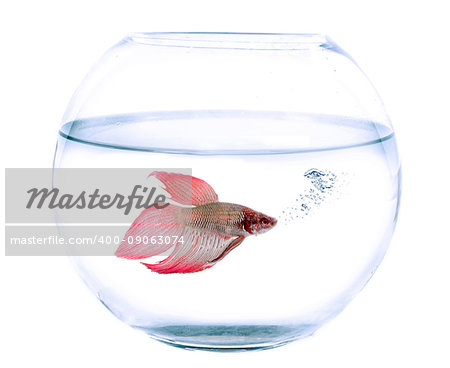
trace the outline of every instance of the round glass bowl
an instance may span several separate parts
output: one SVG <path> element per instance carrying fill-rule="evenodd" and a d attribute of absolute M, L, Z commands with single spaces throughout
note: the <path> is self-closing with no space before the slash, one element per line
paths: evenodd
<path fill-rule="evenodd" d="M 155 339 L 180 347 L 229 351 L 271 348 L 311 334 L 341 311 L 371 278 L 386 252 L 396 222 L 400 192 L 400 167 L 393 128 L 376 91 L 352 59 L 328 37 L 316 34 L 153 33 L 130 34 L 106 52 L 86 77 L 69 104 L 59 132 L 55 168 L 148 168 L 148 173 L 173 202 L 170 208 L 188 208 L 188 217 L 169 217 L 180 226 L 179 234 L 185 234 L 190 248 L 179 251 L 176 246 L 148 260 L 126 257 L 136 251 L 136 242 L 112 256 L 73 257 L 76 268 L 88 286 L 112 313 L 131 326 L 142 330 Z M 187 176 L 175 176 L 178 169 L 192 170 L 192 187 L 199 185 L 201 196 L 191 203 L 181 203 L 172 186 Z M 149 235 L 167 235 L 159 216 L 155 227 Z M 218 245 L 216 256 L 206 253 L 211 244 Z M 220 227 L 223 221 L 229 221 L 229 228 Z M 232 212 L 226 203 L 237 204 Z M 219 198 L 207 192 L 209 187 Z"/>

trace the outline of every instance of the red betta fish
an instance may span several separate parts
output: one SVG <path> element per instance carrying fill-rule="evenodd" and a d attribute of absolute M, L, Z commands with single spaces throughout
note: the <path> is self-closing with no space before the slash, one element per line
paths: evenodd
<path fill-rule="evenodd" d="M 124 239 L 115 254 L 119 257 L 130 259 L 142 259 L 161 254 L 173 247 L 171 254 L 163 260 L 156 264 L 143 263 L 146 267 L 155 272 L 163 274 L 168 273 L 189 273 L 201 271 L 211 267 L 221 260 L 233 249 L 240 245 L 247 236 L 261 234 L 273 228 L 278 223 L 276 219 L 241 205 L 218 201 L 218 196 L 210 185 L 203 180 L 187 175 L 163 172 L 153 172 L 148 176 L 153 176 L 162 182 L 172 201 L 188 207 L 183 207 L 168 203 L 150 207 L 146 209 L 138 216 L 125 235 Z M 180 240 L 174 243 L 161 241 L 169 237 Z M 152 243 L 150 239 L 160 239 Z"/>

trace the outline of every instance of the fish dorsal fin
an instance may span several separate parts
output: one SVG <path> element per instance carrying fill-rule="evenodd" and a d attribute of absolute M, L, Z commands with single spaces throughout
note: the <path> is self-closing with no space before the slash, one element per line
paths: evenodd
<path fill-rule="evenodd" d="M 164 184 L 166 190 L 171 196 L 172 200 L 180 204 L 198 206 L 204 204 L 218 201 L 218 196 L 214 190 L 209 184 L 202 180 L 188 175 L 158 171 L 154 171 L 148 176 L 154 176 Z"/>

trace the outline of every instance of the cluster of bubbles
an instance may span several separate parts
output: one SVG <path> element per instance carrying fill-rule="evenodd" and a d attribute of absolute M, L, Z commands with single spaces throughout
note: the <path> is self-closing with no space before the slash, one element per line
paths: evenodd
<path fill-rule="evenodd" d="M 309 180 L 310 184 L 308 188 L 296 198 L 294 205 L 292 205 L 283 210 L 279 220 L 286 224 L 293 221 L 302 219 L 309 215 L 313 210 L 319 206 L 333 193 L 342 185 L 338 179 L 337 175 L 330 171 L 324 170 L 319 170 L 314 168 L 304 172 L 304 177 Z"/>

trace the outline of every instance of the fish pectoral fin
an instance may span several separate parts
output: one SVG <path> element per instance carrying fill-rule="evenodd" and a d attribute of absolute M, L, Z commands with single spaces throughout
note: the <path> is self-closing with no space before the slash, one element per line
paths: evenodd
<path fill-rule="evenodd" d="M 221 255 L 209 263 L 211 263 L 211 266 L 223 259 L 226 255 L 242 243 L 245 238 L 245 236 L 239 236 L 227 247 Z"/>
<path fill-rule="evenodd" d="M 204 204 L 218 201 L 218 196 L 214 190 L 209 184 L 202 180 L 188 175 L 158 171 L 154 171 L 148 176 L 153 176 L 163 183 L 165 189 L 170 195 L 172 200 L 180 204 L 198 206 Z"/>

